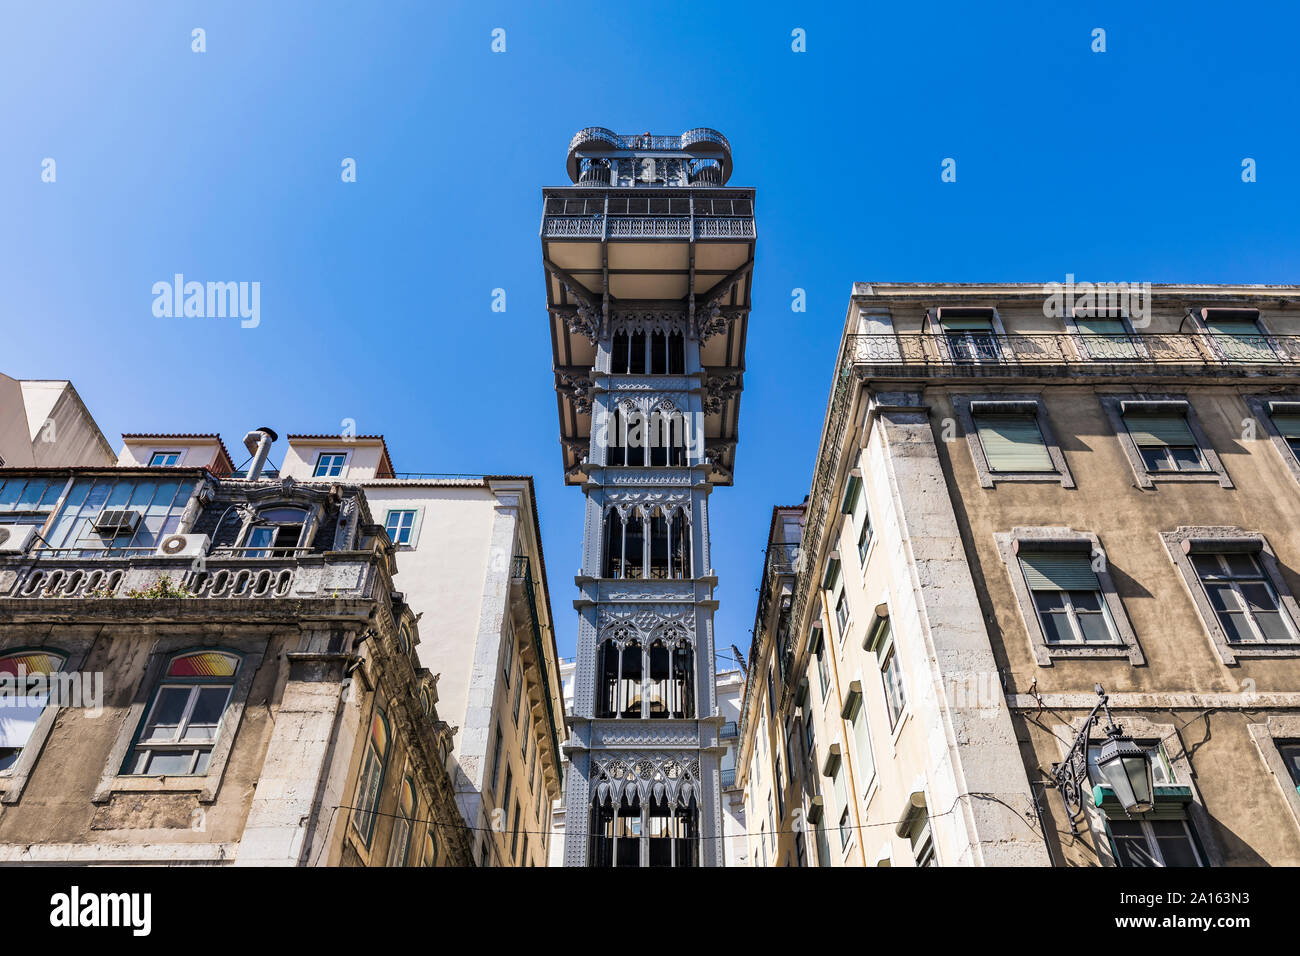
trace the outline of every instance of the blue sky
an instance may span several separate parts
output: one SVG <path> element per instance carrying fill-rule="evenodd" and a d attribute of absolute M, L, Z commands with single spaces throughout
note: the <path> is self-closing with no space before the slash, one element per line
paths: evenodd
<path fill-rule="evenodd" d="M 572 653 L 576 616 L 568 609 L 580 553 L 581 493 L 562 484 L 538 232 L 541 186 L 563 184 L 567 141 L 583 125 L 672 134 L 699 124 L 723 130 L 735 149 L 733 184 L 757 187 L 758 247 L 736 484 L 713 495 L 713 562 L 720 575 L 717 645 L 747 647 L 771 505 L 798 502 L 807 491 L 838 340 L 852 281 L 1089 281 L 1300 282 L 1296 32 L 1300 16 L 1294 4 L 1040 4 L 941 4 L 659 3 L 621 7 L 543 3 L 168 3 L 2 5 L 0 9 L 0 369 L 15 377 L 72 379 L 116 448 L 121 431 L 222 431 L 233 452 L 246 429 L 265 423 L 284 432 L 334 432 L 350 417 L 360 431 L 385 433 L 398 470 L 535 474 L 561 653 Z M 195 280 L 261 282 L 261 322 L 153 316 L 151 285 L 180 272 Z M 940 182 L 943 158 L 957 159 L 957 183 Z M 340 181 L 343 157 L 357 160 L 357 183 Z M 1242 158 L 1257 160 L 1258 182 L 1241 182 Z M 792 289 L 806 289 L 808 311 L 791 312 Z M 506 52 L 490 51 L 492 29 L 506 30 Z M 191 52 L 193 28 L 206 30 L 206 53 Z M 492 312 L 492 289 L 506 289 L 507 311 Z M 1106 53 L 1091 52 L 1093 29 L 1106 30 Z M 43 159 L 55 159 L 56 182 L 41 182 Z M 791 51 L 793 29 L 805 30 L 807 52 Z"/>

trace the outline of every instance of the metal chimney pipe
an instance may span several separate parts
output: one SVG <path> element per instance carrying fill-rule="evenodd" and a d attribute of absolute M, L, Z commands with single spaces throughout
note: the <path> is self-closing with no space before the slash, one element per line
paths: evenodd
<path fill-rule="evenodd" d="M 244 438 L 244 444 L 248 450 L 254 457 L 248 469 L 247 476 L 248 480 L 255 480 L 259 478 L 268 458 L 271 446 L 278 438 L 277 433 L 269 427 L 263 426 L 246 434 Z"/>

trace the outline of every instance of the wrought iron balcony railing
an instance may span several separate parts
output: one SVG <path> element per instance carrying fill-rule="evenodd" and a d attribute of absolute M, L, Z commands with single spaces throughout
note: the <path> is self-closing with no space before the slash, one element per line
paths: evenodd
<path fill-rule="evenodd" d="M 772 588 L 779 576 L 796 574 L 798 568 L 800 549 L 800 544 L 770 544 L 766 553 L 758 603 L 758 627 L 762 627 L 766 621 L 768 604 Z"/>
<path fill-rule="evenodd" d="M 1048 366 L 1086 366 L 1102 374 L 1120 374 L 1152 366 L 1219 369 L 1240 366 L 1300 366 L 1300 335 L 1230 335 L 1205 332 L 1108 334 L 1052 333 L 995 334 L 983 332 L 957 331 L 945 333 L 899 333 L 846 335 L 844 359 L 851 364 L 905 370 L 911 372 L 937 367 L 969 369 L 972 375 L 984 369 L 1030 368 Z"/>
<path fill-rule="evenodd" d="M 605 216 L 597 215 L 546 215 L 543 225 L 543 239 L 564 238 L 692 238 L 692 218 L 688 215 Z M 695 239 L 739 238 L 755 238 L 755 226 L 752 216 L 698 217 L 693 219 Z"/>

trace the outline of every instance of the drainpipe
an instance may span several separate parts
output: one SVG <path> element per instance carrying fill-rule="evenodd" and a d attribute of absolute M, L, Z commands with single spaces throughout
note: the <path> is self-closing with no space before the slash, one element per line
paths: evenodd
<path fill-rule="evenodd" d="M 268 427 L 263 426 L 246 434 L 244 438 L 244 443 L 249 452 L 254 456 L 247 473 L 247 480 L 255 480 L 259 478 L 268 458 L 271 446 L 278 438 L 277 433 Z"/>

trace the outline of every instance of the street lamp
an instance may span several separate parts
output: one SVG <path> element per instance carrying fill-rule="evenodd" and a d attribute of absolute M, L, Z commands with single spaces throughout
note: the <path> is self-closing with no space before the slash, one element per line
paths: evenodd
<path fill-rule="evenodd" d="M 1107 695 L 1099 683 L 1095 687 L 1099 700 L 1085 720 L 1070 749 L 1061 763 L 1053 765 L 1051 772 L 1052 783 L 1060 790 L 1068 813 L 1072 834 L 1079 836 L 1076 818 L 1082 811 L 1088 787 L 1088 747 L 1091 730 L 1104 710 L 1107 724 L 1105 731 L 1107 738 L 1100 751 L 1096 762 L 1098 769 L 1124 811 L 1129 815 L 1148 813 L 1154 806 L 1153 770 L 1149 753 L 1121 730 L 1110 714 Z"/>

